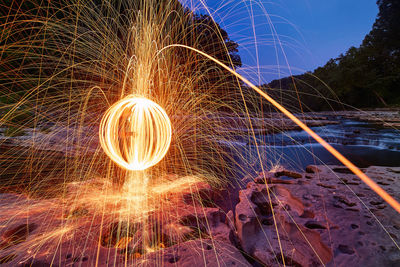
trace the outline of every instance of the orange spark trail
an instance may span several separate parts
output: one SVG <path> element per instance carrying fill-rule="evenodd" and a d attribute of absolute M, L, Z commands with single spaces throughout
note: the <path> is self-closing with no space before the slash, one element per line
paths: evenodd
<path fill-rule="evenodd" d="M 204 56 L 218 64 L 240 79 L 276 107 L 280 111 L 284 114 L 294 122 L 305 131 L 348 168 L 362 180 L 366 184 L 399 213 L 400 213 L 400 203 L 398 202 L 390 195 L 357 167 L 333 147 L 290 112 L 267 94 L 253 84 L 248 80 L 226 65 L 220 61 L 201 51 L 192 47 L 184 45 L 178 44 L 173 44 L 165 47 L 158 52 L 160 53 L 167 48 L 174 47 L 181 47 L 192 50 Z"/>

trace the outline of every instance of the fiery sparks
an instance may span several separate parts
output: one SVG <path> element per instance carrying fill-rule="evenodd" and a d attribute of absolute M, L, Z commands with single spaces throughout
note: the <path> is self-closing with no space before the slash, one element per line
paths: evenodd
<path fill-rule="evenodd" d="M 144 170 L 158 163 L 164 157 L 168 150 L 171 142 L 171 124 L 170 119 L 163 108 L 151 100 L 141 97 L 131 96 L 127 96 L 110 107 L 104 115 L 100 124 L 99 132 L 100 142 L 103 149 L 108 156 L 116 163 L 120 166 L 128 170 Z"/>
<path fill-rule="evenodd" d="M 0 95 L 10 103 L 0 108 L 0 134 L 6 127 L 9 135 L 0 140 L 7 152 L 2 157 L 0 207 L 0 261 L 13 266 L 37 261 L 50 262 L 61 266 L 80 261 L 82 266 L 143 266 L 153 257 L 160 266 L 164 260 L 173 265 L 182 256 L 173 255 L 167 259 L 167 249 L 174 250 L 194 240 L 218 241 L 235 238 L 237 225 L 244 225 L 243 215 L 236 212 L 233 204 L 241 199 L 249 205 L 248 215 L 256 229 L 271 225 L 272 232 L 259 236 L 267 241 L 277 239 L 276 262 L 287 262 L 285 247 L 279 238 L 288 230 L 282 226 L 282 214 L 292 216 L 274 185 L 276 172 L 267 170 L 279 165 L 280 152 L 269 147 L 265 139 L 266 133 L 275 129 L 285 115 L 337 158 L 399 212 L 400 204 L 318 135 L 290 109 L 276 100 L 275 96 L 250 82 L 251 78 L 236 72 L 240 62 L 234 58 L 236 46 L 209 16 L 198 16 L 187 10 L 177 1 L 140 0 L 112 1 L 103 1 L 101 5 L 93 1 L 61 1 L 61 5 L 51 2 L 38 8 L 44 13 L 32 14 L 21 9 L 0 40 L 4 42 L 5 59 L 0 64 L 4 70 L 0 75 L 4 87 L 11 88 Z M 245 197 L 237 192 L 251 183 L 260 190 L 259 195 Z M 266 106 L 278 111 L 271 120 L 264 118 Z M 207 245 L 204 251 L 218 255 L 216 246 Z M 305 240 L 310 229 L 297 227 Z M 323 263 L 311 242 L 306 243 Z M 18 87 L 26 90 L 18 94 L 11 91 Z M 258 217 L 258 209 L 265 213 Z M 222 260 L 221 265 L 230 265 Z"/>

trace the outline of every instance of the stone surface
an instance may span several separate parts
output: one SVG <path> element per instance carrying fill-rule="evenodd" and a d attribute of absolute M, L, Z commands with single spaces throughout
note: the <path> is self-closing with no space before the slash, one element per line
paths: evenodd
<path fill-rule="evenodd" d="M 269 266 L 278 266 L 284 262 L 289 265 L 300 266 L 315 266 L 329 262 L 332 258 L 332 252 L 322 241 L 319 233 L 313 230 L 307 228 L 297 222 L 298 218 L 305 215 L 305 209 L 301 200 L 292 195 L 290 191 L 281 185 L 266 186 L 265 184 L 249 183 L 248 188 L 240 192 L 240 201 L 236 207 L 236 221 L 237 233 L 242 249 L 247 253 L 256 259 L 259 263 Z"/>
<path fill-rule="evenodd" d="M 369 122 L 378 125 L 389 128 L 400 128 L 400 109 L 391 108 L 393 109 L 382 109 L 370 110 L 348 111 L 322 112 L 314 113 L 321 115 L 325 115 L 329 117 L 333 116 L 338 117 L 363 121 Z"/>
<path fill-rule="evenodd" d="M 147 254 L 145 258 L 139 260 L 136 264 L 139 266 L 183 266 L 187 267 L 202 266 L 208 266 L 212 267 L 223 266 L 251 266 L 245 258 L 241 254 L 238 249 L 229 243 L 219 241 L 218 239 L 205 239 L 201 240 L 192 240 L 163 250 L 155 253 Z"/>
<path fill-rule="evenodd" d="M 270 266 L 278 266 L 284 262 L 290 266 L 319 266 L 323 264 L 329 266 L 396 266 L 400 264 L 399 238 L 400 234 L 400 215 L 385 203 L 371 190 L 345 167 L 339 166 L 307 166 L 307 173 L 304 177 L 293 179 L 291 183 L 285 183 L 277 184 L 271 177 L 279 176 L 280 171 L 262 173 L 248 184 L 247 188 L 240 191 L 240 201 L 235 208 L 235 219 L 236 231 L 241 248 L 260 264 Z M 371 167 L 362 170 L 398 200 L 400 196 L 400 184 L 395 182 L 400 178 L 400 168 L 378 167 Z M 265 181 L 273 182 L 266 185 Z M 274 214 L 270 211 L 273 206 Z"/>
<path fill-rule="evenodd" d="M 399 238 L 400 234 L 400 215 L 387 204 L 346 168 L 339 166 L 308 166 L 303 174 L 279 168 L 246 178 L 247 187 L 237 190 L 231 190 L 231 194 L 239 194 L 232 210 L 225 212 L 217 207 L 215 199 L 222 197 L 201 181 L 194 181 L 191 187 L 166 195 L 162 205 L 170 204 L 172 209 L 164 209 L 162 213 L 150 213 L 146 229 L 139 223 L 134 224 L 108 213 L 95 214 L 98 209 L 87 205 L 73 207 L 58 199 L 33 199 L 21 194 L 0 194 L 0 266 L 96 266 L 154 266 L 283 266 L 338 266 L 398 266 L 400 262 Z M 396 199 L 400 199 L 400 168 L 373 166 L 362 170 Z M 93 185 L 104 187 L 99 181 L 88 181 L 84 183 L 69 184 L 67 191 L 71 194 L 79 189 L 89 194 Z M 153 237 L 150 250 L 144 251 L 142 241 L 143 233 Z"/>
<path fill-rule="evenodd" d="M 183 182 L 190 180 L 190 176 L 179 182 L 179 191 L 171 190 L 157 198 L 157 203 L 164 205 L 163 209 L 151 210 L 145 220 L 135 220 L 134 216 L 117 215 L 120 212 L 124 212 L 125 208 L 113 203 L 118 195 L 112 194 L 101 197 L 96 188 L 100 188 L 103 193 L 111 189 L 112 184 L 100 180 L 72 183 L 66 186 L 67 199 L 34 199 L 21 194 L 0 194 L 0 266 L 146 266 L 251 266 L 235 246 L 232 227 L 226 223 L 228 219 L 225 213 L 209 201 L 213 194 L 210 186 L 200 180 L 194 180 L 185 185 Z M 172 186 L 171 177 L 165 180 L 165 186 Z M 109 201 L 108 196 L 112 201 L 103 207 L 101 203 Z M 68 201 L 80 197 L 80 201 Z M 142 243 L 146 235 L 146 246 Z"/>

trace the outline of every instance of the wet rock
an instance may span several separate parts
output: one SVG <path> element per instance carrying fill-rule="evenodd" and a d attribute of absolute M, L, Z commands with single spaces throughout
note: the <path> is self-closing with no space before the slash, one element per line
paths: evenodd
<path fill-rule="evenodd" d="M 258 176 L 254 178 L 254 182 L 260 184 L 291 184 L 295 183 L 295 180 L 288 176 L 287 177 L 286 179 L 282 178 L 279 178 L 284 175 L 278 175 L 274 172 L 270 172 L 266 171 L 267 172 L 261 172 Z"/>
<path fill-rule="evenodd" d="M 275 172 L 275 177 L 279 177 L 284 176 L 290 177 L 296 179 L 302 178 L 302 174 L 299 173 L 294 171 L 290 171 L 285 169 L 281 170 Z"/>
<path fill-rule="evenodd" d="M 317 166 L 312 165 L 308 165 L 306 168 L 306 172 L 309 173 L 317 173 L 321 171 L 316 167 Z"/>
<path fill-rule="evenodd" d="M 376 110 L 354 111 L 335 111 L 334 114 L 330 112 L 321 113 L 327 116 L 332 115 L 339 116 L 343 118 L 359 120 L 373 123 L 377 125 L 380 125 L 384 127 L 393 128 L 399 128 L 400 124 L 400 116 L 399 111 L 395 109 L 389 110 L 382 109 L 380 110 Z"/>

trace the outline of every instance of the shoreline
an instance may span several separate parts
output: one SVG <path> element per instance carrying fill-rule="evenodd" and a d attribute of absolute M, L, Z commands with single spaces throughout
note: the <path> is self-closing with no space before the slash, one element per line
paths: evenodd
<path fill-rule="evenodd" d="M 400 224 L 398 214 L 345 167 L 335 165 L 331 166 L 309 165 L 304 172 L 293 172 L 282 167 L 243 179 L 245 186 L 228 194 L 237 196 L 237 201 L 231 205 L 232 209 L 224 211 L 217 205 L 203 205 L 195 207 L 199 200 L 186 202 L 188 198 L 193 197 L 193 192 L 188 191 L 181 195 L 181 200 L 177 202 L 178 211 L 174 213 L 174 225 L 184 227 L 185 231 L 196 231 L 201 228 L 202 238 L 186 233 L 187 238 L 176 244 L 165 244 L 154 252 L 149 252 L 144 255 L 127 253 L 135 264 L 147 266 L 158 263 L 164 266 L 194 265 L 205 260 L 208 266 L 217 266 L 218 262 L 241 266 L 278 266 L 283 256 L 287 265 L 298 266 L 346 266 L 350 264 L 366 266 L 394 266 L 400 263 L 400 253 L 398 241 L 400 236 Z M 0 214 L 3 226 L 0 231 L 5 249 L 0 252 L 3 260 L 14 247 L 24 248 L 24 243 L 39 237 L 43 234 L 42 221 L 48 215 L 49 209 L 40 209 L 36 211 L 32 207 L 48 207 L 57 203 L 56 199 L 29 199 L 22 195 L 10 194 L 0 194 L 0 206 L 9 206 L 30 205 L 35 216 L 30 216 L 28 232 L 19 233 L 25 235 L 17 244 L 9 240 L 9 235 L 26 225 L 26 217 L 20 215 L 12 220 L 12 224 L 3 224 L 10 219 L 5 208 Z M 77 242 L 73 248 L 74 251 L 80 251 L 78 256 L 68 249 L 69 239 L 63 239 L 61 244 L 65 249 L 54 255 L 44 247 L 38 250 L 34 259 L 23 259 L 15 254 L 4 266 L 23 266 L 27 263 L 34 264 L 49 264 L 54 259 L 61 264 L 68 264 L 73 261 L 82 266 L 90 266 L 96 259 L 97 239 L 89 239 L 85 242 L 78 242 L 80 238 L 86 239 L 83 233 L 93 231 L 97 233 L 98 229 L 91 229 L 91 223 L 86 223 L 88 214 L 72 212 L 74 225 L 80 225 L 78 237 L 73 237 Z M 386 167 L 373 166 L 361 169 L 398 200 L 400 196 L 400 167 Z M 106 266 L 109 254 L 118 262 L 124 261 L 125 253 L 118 241 L 115 246 L 101 245 L 99 266 Z M 199 182 L 201 199 L 220 199 L 222 195 L 214 191 L 206 184 Z M 63 225 L 62 220 L 71 220 L 70 217 L 58 218 L 49 221 L 47 225 Z M 160 231 L 168 236 L 171 225 L 162 223 Z M 129 251 L 134 251 L 135 243 L 128 242 Z M 270 191 L 272 203 L 267 196 L 267 187 Z M 282 251 L 279 245 L 276 229 L 278 230 Z M 274 216 L 271 212 L 270 206 L 274 206 Z M 374 257 L 363 257 L 369 255 Z"/>

